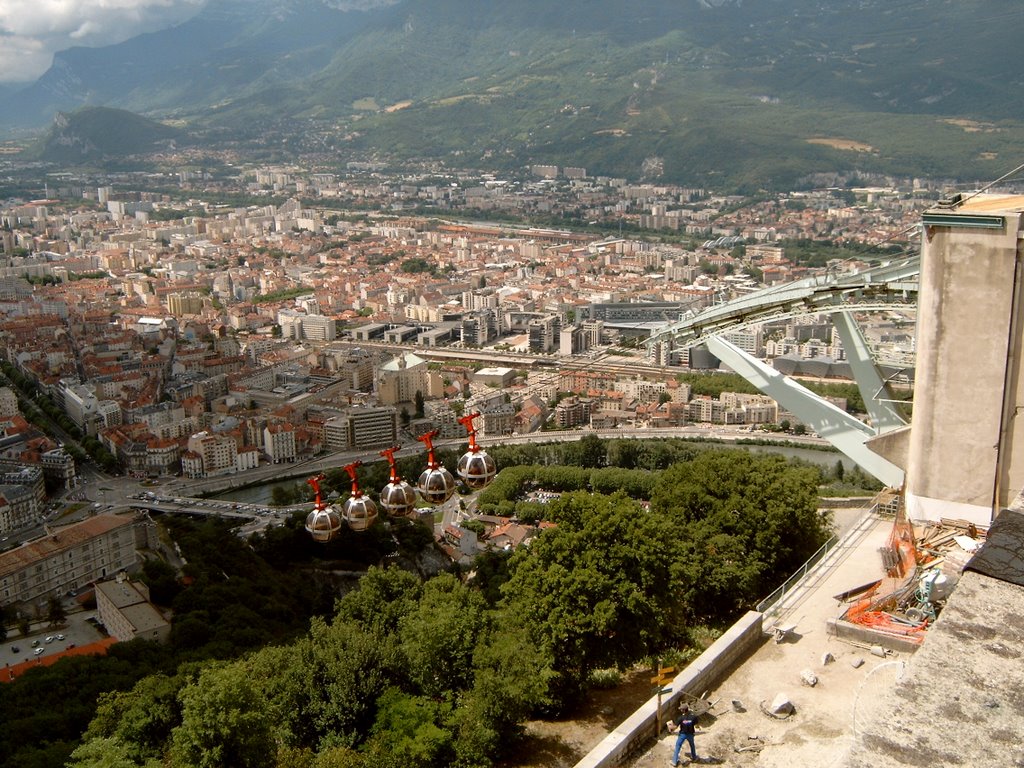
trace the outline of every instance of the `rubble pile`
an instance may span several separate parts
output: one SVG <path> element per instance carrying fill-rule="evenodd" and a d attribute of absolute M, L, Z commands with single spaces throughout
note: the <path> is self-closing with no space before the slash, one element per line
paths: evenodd
<path fill-rule="evenodd" d="M 987 530 L 964 520 L 944 518 L 937 523 L 929 523 L 923 526 L 912 526 L 898 514 L 888 544 L 879 550 L 888 575 L 879 581 L 844 594 L 841 599 L 852 601 L 842 617 L 845 621 L 868 628 L 883 635 L 894 636 L 918 644 L 922 643 L 925 630 L 936 618 L 967 562 L 982 544 Z"/>

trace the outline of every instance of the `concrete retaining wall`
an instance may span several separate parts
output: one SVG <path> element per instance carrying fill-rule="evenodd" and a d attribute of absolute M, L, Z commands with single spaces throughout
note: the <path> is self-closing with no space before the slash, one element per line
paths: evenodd
<path fill-rule="evenodd" d="M 662 697 L 662 722 L 667 720 L 684 694 L 695 698 L 714 686 L 736 661 L 765 639 L 762 628 L 762 614 L 751 611 L 738 621 L 710 647 L 676 676 L 671 686 L 671 693 Z M 646 702 L 610 733 L 581 760 L 576 764 L 575 768 L 609 768 L 617 765 L 660 731 L 662 723 L 655 724 L 657 716 L 657 696 Z"/>
<path fill-rule="evenodd" d="M 921 643 L 900 636 L 887 633 L 883 631 L 876 631 L 870 628 L 839 619 L 828 619 L 826 627 L 828 634 L 842 640 L 852 641 L 869 646 L 878 646 L 893 651 L 908 653 L 914 653 L 921 647 Z"/>

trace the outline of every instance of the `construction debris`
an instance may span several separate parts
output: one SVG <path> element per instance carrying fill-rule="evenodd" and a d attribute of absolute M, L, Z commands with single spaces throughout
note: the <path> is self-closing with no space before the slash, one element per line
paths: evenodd
<path fill-rule="evenodd" d="M 885 546 L 880 549 L 886 577 L 873 585 L 868 584 L 855 587 L 836 596 L 843 601 L 853 600 L 839 621 L 864 627 L 876 636 L 879 646 L 890 645 L 920 644 L 928 627 L 935 621 L 963 568 L 987 535 L 987 530 L 964 520 L 944 518 L 938 523 L 915 526 L 908 521 L 903 510 L 899 509 L 896 513 L 892 531 Z M 876 655 L 885 656 L 872 647 L 871 652 Z"/>
<path fill-rule="evenodd" d="M 860 668 L 865 663 L 863 658 L 859 657 L 855 657 L 851 662 L 851 666 L 856 669 Z"/>
<path fill-rule="evenodd" d="M 816 686 L 818 679 L 814 672 L 810 669 L 804 669 L 801 673 L 801 680 L 803 684 L 812 687 Z"/>
<path fill-rule="evenodd" d="M 831 663 L 835 662 L 835 658 L 832 653 L 826 651 L 823 655 L 821 661 L 821 666 L 826 666 Z"/>
<path fill-rule="evenodd" d="M 765 741 L 763 737 L 757 736 L 748 736 L 748 741 L 756 742 L 751 744 L 747 744 L 740 746 L 734 746 L 733 751 L 737 753 L 750 752 L 760 752 L 765 745 Z"/>

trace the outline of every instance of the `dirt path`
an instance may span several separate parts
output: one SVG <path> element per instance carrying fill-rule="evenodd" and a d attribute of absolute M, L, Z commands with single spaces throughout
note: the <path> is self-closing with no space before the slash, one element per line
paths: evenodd
<path fill-rule="evenodd" d="M 496 768 L 571 768 L 610 732 L 653 695 L 654 690 L 649 681 L 651 670 L 646 668 L 632 671 L 625 676 L 622 683 L 614 688 L 591 691 L 579 708 L 560 720 L 526 722 L 526 737 L 511 748 L 503 759 L 495 763 Z"/>

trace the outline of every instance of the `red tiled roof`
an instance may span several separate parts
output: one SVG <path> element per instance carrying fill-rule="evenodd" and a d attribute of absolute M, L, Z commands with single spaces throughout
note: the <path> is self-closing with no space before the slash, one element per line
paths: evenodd
<path fill-rule="evenodd" d="M 56 530 L 51 534 L 0 554 L 0 575 L 14 573 L 55 553 L 72 548 L 114 529 L 134 524 L 135 516 L 98 515 L 78 523 L 72 524 Z"/>

